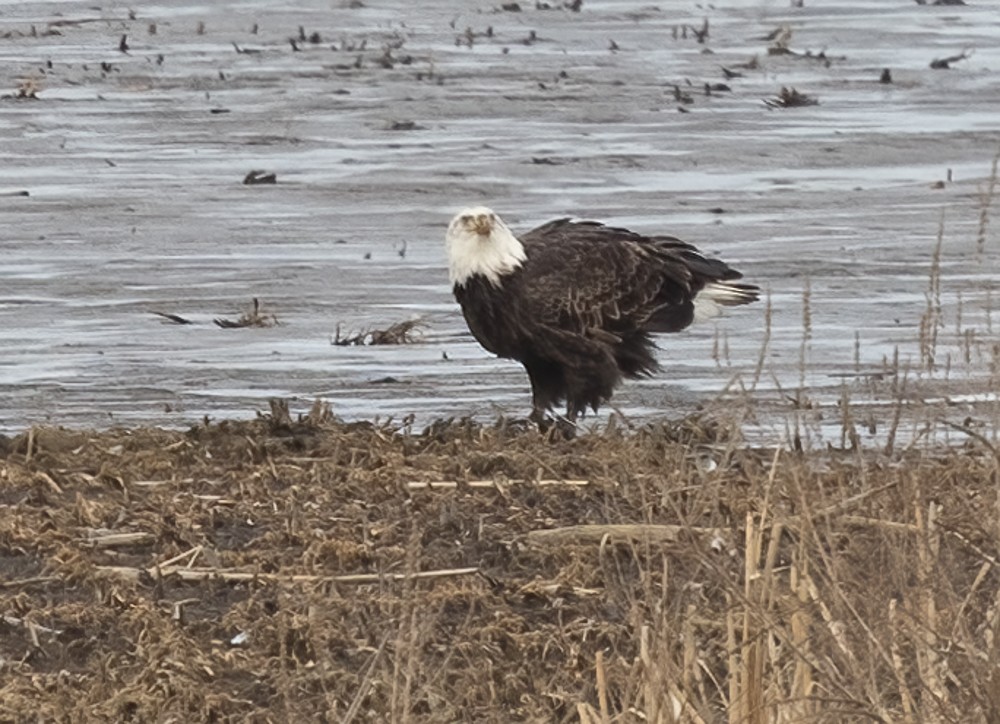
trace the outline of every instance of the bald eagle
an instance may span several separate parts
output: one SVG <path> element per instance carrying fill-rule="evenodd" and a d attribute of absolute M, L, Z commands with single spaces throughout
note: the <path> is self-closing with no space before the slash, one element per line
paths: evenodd
<path fill-rule="evenodd" d="M 532 389 L 532 419 L 544 430 L 551 424 L 547 416 L 556 404 L 566 402 L 566 419 L 571 426 L 588 407 L 594 410 L 609 400 L 622 379 L 649 376 L 659 369 L 651 334 L 680 332 L 694 322 L 717 315 L 723 307 L 747 304 L 759 298 L 759 287 L 736 281 L 743 276 L 723 262 L 703 256 L 694 246 L 671 236 L 649 236 L 591 221 L 553 220 L 517 237 L 489 207 L 473 207 L 457 213 L 447 229 L 446 240 L 452 288 L 473 336 L 488 352 L 519 361 L 526 369 Z"/>

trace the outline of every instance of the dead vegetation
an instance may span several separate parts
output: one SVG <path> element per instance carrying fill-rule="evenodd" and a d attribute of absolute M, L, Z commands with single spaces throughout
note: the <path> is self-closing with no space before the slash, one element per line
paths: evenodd
<path fill-rule="evenodd" d="M 395 323 L 384 329 L 368 329 L 353 333 L 343 334 L 339 322 L 336 328 L 334 337 L 330 340 L 334 346 L 367 346 L 412 344 L 418 340 L 420 331 L 427 325 L 422 318 L 416 318 Z"/>
<path fill-rule="evenodd" d="M 151 310 L 150 313 L 160 317 L 168 323 L 180 325 L 189 325 L 194 323 L 191 320 L 173 313 Z"/>
<path fill-rule="evenodd" d="M 962 61 L 969 59 L 972 55 L 972 50 L 964 50 L 960 53 L 945 57 L 932 60 L 928 66 L 932 69 L 950 69 L 953 64 Z"/>
<path fill-rule="evenodd" d="M 787 25 L 782 25 L 762 38 L 768 42 L 767 52 L 768 56 L 784 56 L 816 61 L 821 63 L 826 67 L 830 67 L 834 61 L 847 61 L 845 56 L 829 56 L 825 49 L 815 53 L 811 50 L 796 51 L 791 48 L 791 42 L 793 34 L 792 28 Z"/>
<path fill-rule="evenodd" d="M 993 448 L 971 438 L 967 450 L 797 453 L 745 447 L 723 422 L 696 420 L 554 442 L 502 421 L 488 428 L 465 420 L 443 421 L 424 430 L 338 422 L 321 403 L 298 421 L 280 404 L 254 422 L 197 425 L 185 433 L 138 429 L 91 433 L 40 427 L 0 444 L 0 615 L 0 719 L 15 721 L 459 721 L 508 722 L 995 721 L 1000 709 L 993 696 L 1000 617 L 996 515 L 1000 462 Z"/>
<path fill-rule="evenodd" d="M 31 77 L 19 79 L 14 93 L 1 95 L 0 99 L 39 100 L 38 94 L 42 89 L 40 81 Z"/>
<path fill-rule="evenodd" d="M 239 328 L 254 327 L 263 328 L 276 326 L 279 323 L 277 317 L 273 314 L 262 314 L 260 301 L 256 297 L 252 299 L 252 308 L 247 312 L 243 314 L 236 320 L 232 320 L 224 318 L 217 318 L 213 320 L 216 325 L 222 328 Z"/>
<path fill-rule="evenodd" d="M 245 175 L 242 183 L 245 185 L 269 185 L 277 183 L 277 178 L 275 173 L 262 170 L 252 170 Z"/>
<path fill-rule="evenodd" d="M 770 108 L 788 108 L 810 106 L 818 104 L 818 100 L 813 97 L 799 91 L 794 88 L 782 86 L 777 96 L 764 99 L 764 103 Z"/>

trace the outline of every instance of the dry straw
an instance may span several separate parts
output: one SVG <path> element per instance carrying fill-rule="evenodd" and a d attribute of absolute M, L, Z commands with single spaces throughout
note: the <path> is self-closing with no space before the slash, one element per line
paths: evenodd
<path fill-rule="evenodd" d="M 749 447 L 722 409 L 680 422 L 552 441 L 517 426 L 443 422 L 424 431 L 340 422 L 321 404 L 299 421 L 283 403 L 253 422 L 200 425 L 185 433 L 141 429 L 85 434 L 38 428 L 9 443 L 0 472 L 5 510 L 0 527 L 9 577 L 0 588 L 4 609 L 2 712 L 8 718 L 87 721 L 192 717 L 215 720 L 689 722 L 993 721 L 997 711 L 989 694 L 997 666 L 1000 463 L 994 431 L 949 420 L 964 449 L 917 445 L 907 438 L 868 450 L 851 436 L 860 414 L 844 393 L 842 448 L 812 451 Z M 887 377 L 901 398 L 910 383 L 905 370 Z"/>

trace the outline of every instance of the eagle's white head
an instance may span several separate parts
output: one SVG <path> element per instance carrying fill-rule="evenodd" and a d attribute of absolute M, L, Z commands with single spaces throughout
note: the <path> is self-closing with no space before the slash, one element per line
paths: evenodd
<path fill-rule="evenodd" d="M 502 220 L 489 208 L 479 206 L 465 209 L 454 217 L 449 225 L 446 236 L 450 277 L 452 285 L 464 285 L 469 278 L 477 274 L 483 275 L 495 286 L 499 286 L 502 277 L 512 272 L 527 259 L 524 247 Z"/>

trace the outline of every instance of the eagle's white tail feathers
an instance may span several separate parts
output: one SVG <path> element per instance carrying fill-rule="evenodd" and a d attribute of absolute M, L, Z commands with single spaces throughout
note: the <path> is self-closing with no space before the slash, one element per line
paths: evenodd
<path fill-rule="evenodd" d="M 694 308 L 694 322 L 700 322 L 721 315 L 724 307 L 735 306 L 751 303 L 759 298 L 758 288 L 736 282 L 714 281 L 707 284 L 697 293 L 693 300 Z"/>

